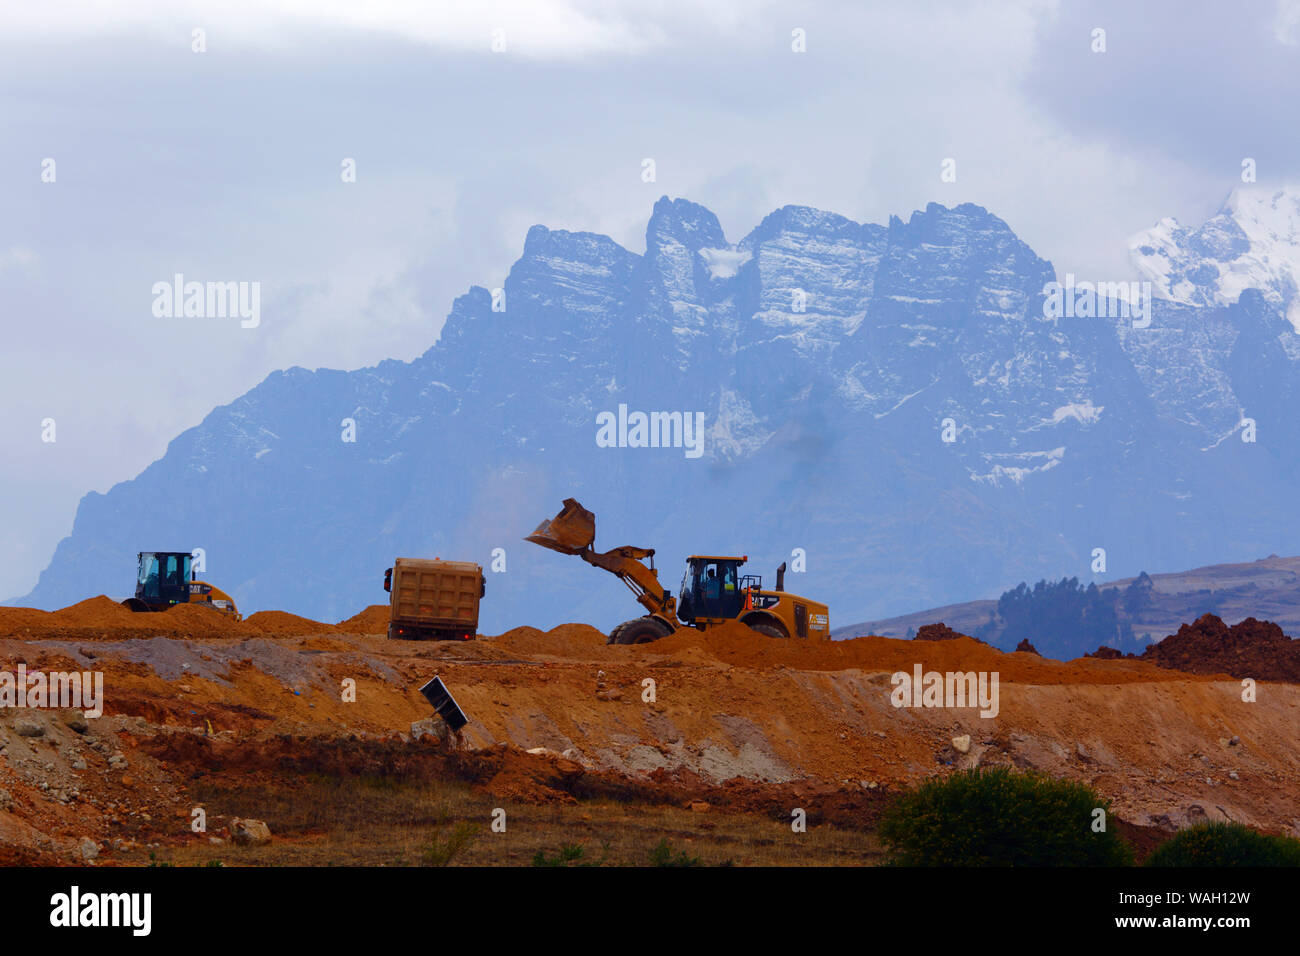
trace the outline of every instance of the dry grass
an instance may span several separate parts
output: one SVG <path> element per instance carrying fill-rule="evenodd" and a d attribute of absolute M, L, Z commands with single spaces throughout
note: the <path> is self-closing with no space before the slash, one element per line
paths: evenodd
<path fill-rule="evenodd" d="M 666 839 L 675 857 L 683 853 L 703 866 L 876 865 L 884 860 L 880 844 L 871 833 L 822 825 L 797 835 L 784 823 L 756 813 L 698 812 L 673 807 L 593 801 L 575 805 L 507 805 L 505 833 L 492 832 L 491 821 L 499 802 L 458 782 L 397 782 L 380 778 L 308 777 L 296 788 L 197 789 L 194 794 L 208 810 L 209 818 L 239 816 L 266 820 L 275 838 L 265 847 L 213 845 L 197 834 L 190 843 L 152 850 L 156 863 L 184 866 L 222 865 L 413 866 L 451 854 L 450 865 L 493 866 L 530 866 L 538 852 L 555 859 L 564 845 L 581 846 L 583 855 L 575 862 L 617 866 L 649 866 L 656 846 Z M 138 850 L 124 856 L 124 863 L 149 864 L 150 851 Z M 464 843 L 458 849 L 447 844 L 455 839 Z"/>

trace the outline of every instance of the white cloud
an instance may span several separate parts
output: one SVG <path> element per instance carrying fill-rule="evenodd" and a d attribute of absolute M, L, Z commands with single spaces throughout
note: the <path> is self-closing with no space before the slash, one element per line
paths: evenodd
<path fill-rule="evenodd" d="M 293 47 L 303 30 L 329 29 L 378 34 L 446 50 L 490 53 L 495 30 L 504 31 L 506 52 L 534 58 L 564 58 L 600 54 L 639 54 L 666 44 L 675 36 L 733 30 L 766 5 L 717 0 L 705 5 L 679 0 L 504 0 L 228 0 L 219 5 L 188 0 L 134 0 L 113 4 L 96 0 L 65 0 L 52 4 L 14 4 L 6 12 L 5 32 L 11 36 L 74 37 L 125 33 L 173 36 L 188 47 L 193 28 L 206 30 L 208 49 Z"/>
<path fill-rule="evenodd" d="M 22 246 L 12 246 L 8 249 L 0 250 L 0 271 L 12 268 L 25 269 L 35 265 L 38 260 L 37 254 L 31 250 Z"/>
<path fill-rule="evenodd" d="M 1300 0 L 1277 0 L 1277 9 L 1273 25 L 1274 36 L 1279 42 L 1289 46 L 1295 46 L 1300 45 Z"/>

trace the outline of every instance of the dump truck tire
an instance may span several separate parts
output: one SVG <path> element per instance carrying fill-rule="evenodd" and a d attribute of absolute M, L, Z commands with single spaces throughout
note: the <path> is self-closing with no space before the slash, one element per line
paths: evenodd
<path fill-rule="evenodd" d="M 786 639 L 788 636 L 782 629 L 772 624 L 760 623 L 756 623 L 747 625 L 755 632 L 771 638 Z"/>
<path fill-rule="evenodd" d="M 617 626 L 609 635 L 607 645 L 620 644 L 625 645 L 650 643 L 668 635 L 670 631 L 663 623 L 652 617 L 647 616 L 625 622 Z"/>

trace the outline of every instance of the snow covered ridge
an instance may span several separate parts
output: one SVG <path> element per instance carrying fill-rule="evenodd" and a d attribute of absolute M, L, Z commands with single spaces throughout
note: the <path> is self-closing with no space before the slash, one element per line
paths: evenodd
<path fill-rule="evenodd" d="M 1270 304 L 1284 311 L 1292 325 L 1300 332 L 1300 210 L 1300 186 L 1273 190 L 1255 186 L 1241 186 L 1234 190 L 1217 214 L 1196 229 L 1186 228 L 1170 217 L 1129 240 L 1130 256 L 1139 272 L 1150 280 L 1159 298 L 1187 305 L 1222 306 L 1236 303 L 1245 289 L 1258 289 Z"/>
<path fill-rule="evenodd" d="M 751 260 L 753 254 L 749 251 L 717 248 L 700 248 L 699 255 L 704 259 L 712 277 L 716 279 L 725 279 L 734 278 L 744 264 Z"/>
<path fill-rule="evenodd" d="M 1300 535 L 1294 476 L 1300 469 L 1300 341 L 1261 292 L 1247 290 L 1229 307 L 1159 301 L 1158 281 L 1132 273 L 1120 289 L 1096 275 L 1058 273 L 1000 218 L 970 203 L 951 209 L 935 204 L 882 227 L 796 206 L 776 210 L 734 244 L 709 209 L 665 196 L 652 209 L 642 255 L 604 236 L 534 227 L 505 281 L 510 311 L 502 316 L 489 289 L 476 285 L 454 301 L 438 342 L 417 359 L 350 371 L 291 369 L 279 372 L 172 441 L 165 456 L 132 480 L 83 498 L 72 529 L 23 606 L 60 607 L 119 589 L 141 539 L 199 541 L 231 572 L 242 605 L 281 608 L 319 619 L 343 620 L 374 601 L 372 567 L 387 567 L 395 553 L 484 555 L 536 523 L 537 503 L 574 496 L 669 551 L 736 546 L 776 558 L 797 545 L 835 558 L 815 566 L 809 589 L 835 591 L 846 620 L 867 620 L 1088 567 L 1083 558 L 1100 545 L 1142 568 L 1221 561 L 1224 539 L 1203 533 L 1232 515 L 1232 546 L 1244 554 L 1282 552 Z M 512 567 L 512 588 L 494 592 L 485 628 L 588 619 L 608 626 L 627 617 L 621 594 L 594 590 L 537 557 Z M 1241 257 L 1251 244 L 1231 222 L 1212 237 L 1222 263 Z M 1043 300 L 1060 278 L 1060 320 L 1043 317 Z M 1259 423 L 1257 443 L 1223 438 L 1245 433 L 1244 418 Z M 1240 508 L 1243 476 L 1262 507 Z M 339 441 L 343 416 L 355 421 L 357 442 Z M 292 541 L 297 560 L 267 563 Z"/>
<path fill-rule="evenodd" d="M 1095 424 L 1099 419 L 1105 406 L 1094 406 L 1088 398 L 1082 402 L 1069 404 L 1055 409 L 1051 420 L 1051 424 L 1058 424 L 1068 419 L 1072 419 L 1081 424 Z"/>
<path fill-rule="evenodd" d="M 1063 463 L 1066 451 L 1064 445 L 1049 450 L 1001 453 L 986 453 L 981 456 L 991 467 L 984 473 L 970 472 L 969 477 L 972 482 L 994 486 L 999 486 L 1008 482 L 1014 485 L 1022 485 L 1029 476 L 1049 471 Z M 1012 464 L 1002 464 L 1001 461 L 1008 461 Z"/>

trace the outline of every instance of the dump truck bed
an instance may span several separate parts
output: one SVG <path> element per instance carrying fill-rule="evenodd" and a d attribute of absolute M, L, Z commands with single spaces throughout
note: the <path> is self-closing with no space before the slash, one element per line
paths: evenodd
<path fill-rule="evenodd" d="M 397 637 L 468 640 L 476 636 L 480 601 L 484 588 L 483 569 L 475 563 L 450 561 L 398 558 L 394 564 L 391 584 L 389 637 Z"/>

